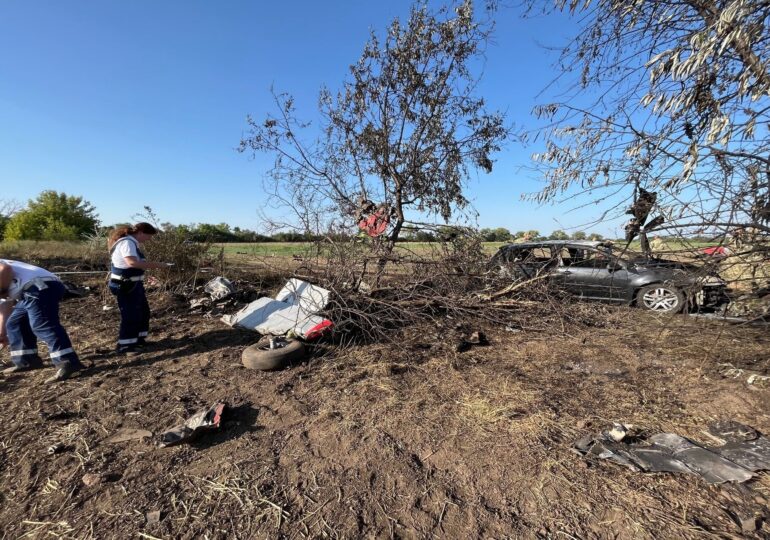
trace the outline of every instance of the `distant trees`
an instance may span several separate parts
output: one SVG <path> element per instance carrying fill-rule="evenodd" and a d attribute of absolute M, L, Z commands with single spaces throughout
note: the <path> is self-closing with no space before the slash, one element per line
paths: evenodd
<path fill-rule="evenodd" d="M 106 235 L 113 227 L 99 226 L 94 207 L 81 197 L 75 197 L 53 191 L 45 191 L 29 202 L 26 208 L 12 201 L 0 201 L 0 240 L 3 240 L 3 229 L 7 231 L 6 240 L 76 240 L 96 231 Z M 176 224 L 165 222 L 159 224 L 162 230 L 181 234 L 183 238 L 193 242 L 233 243 L 280 242 L 308 242 L 318 240 L 322 236 L 290 230 L 281 231 L 268 235 L 222 222 L 217 224 L 207 223 Z M 417 228 L 407 228 L 398 241 L 425 242 L 435 242 L 453 236 L 458 230 L 449 226 L 439 226 L 432 229 Z M 527 238 L 532 241 L 545 239 L 538 230 L 518 231 L 514 234 L 504 227 L 479 229 L 478 233 L 485 242 L 509 242 L 517 238 Z M 602 239 L 601 235 L 594 233 L 588 236 L 582 230 L 572 234 L 572 239 Z M 558 229 L 546 238 L 553 239 L 568 239 L 569 235 Z M 141 214 L 134 217 L 156 222 L 156 216 L 151 212 L 146 216 Z M 350 238 L 349 233 L 334 232 L 339 237 Z"/>
<path fill-rule="evenodd" d="M 16 213 L 20 209 L 20 205 L 16 201 L 8 200 L 0 200 L 0 241 L 2 241 L 4 237 L 4 232 L 7 225 L 10 220 L 12 215 Z"/>
<path fill-rule="evenodd" d="M 500 227 L 495 229 L 485 228 L 481 229 L 479 232 L 482 237 L 484 241 L 491 242 L 506 242 L 511 240 L 512 236 L 509 230 L 505 228 Z"/>
<path fill-rule="evenodd" d="M 81 197 L 69 195 L 49 190 L 43 192 L 35 199 L 29 201 L 27 207 L 15 213 L 7 220 L 4 230 L 4 240 L 76 240 L 95 230 L 99 223 L 93 205 Z"/>
<path fill-rule="evenodd" d="M 183 234 L 189 241 L 202 242 L 206 241 L 217 243 L 252 242 L 291 241 L 282 239 L 286 233 L 278 233 L 272 236 L 264 235 L 248 229 L 243 229 L 239 227 L 232 227 L 226 223 L 212 224 L 208 223 L 186 224 L 176 225 L 169 223 L 162 223 L 161 228 L 166 231 L 174 231 Z"/>

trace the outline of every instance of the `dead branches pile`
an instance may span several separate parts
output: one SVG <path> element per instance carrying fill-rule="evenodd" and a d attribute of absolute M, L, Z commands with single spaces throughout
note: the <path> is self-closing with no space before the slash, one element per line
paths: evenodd
<path fill-rule="evenodd" d="M 565 328 L 570 323 L 597 325 L 603 308 L 584 309 L 575 307 L 543 280 L 533 280 L 511 286 L 511 281 L 487 269 L 489 254 L 484 251 L 480 239 L 467 235 L 458 235 L 445 241 L 417 247 L 399 247 L 387 257 L 384 272 L 380 272 L 382 256 L 372 252 L 367 245 L 355 242 L 333 243 L 320 250 L 318 258 L 304 261 L 296 276 L 331 290 L 331 302 L 324 314 L 335 323 L 336 333 L 347 341 L 377 342 L 398 340 L 402 329 L 425 325 L 444 326 L 448 323 L 459 325 L 473 324 L 497 327 L 517 331 L 523 329 Z"/>
<path fill-rule="evenodd" d="M 162 290 L 177 293 L 185 290 L 194 285 L 199 276 L 200 269 L 209 263 L 209 253 L 211 249 L 211 244 L 207 242 L 190 242 L 182 231 L 172 230 L 159 232 L 145 248 L 149 260 L 160 261 L 174 264 L 168 269 L 154 271 L 154 275 L 158 277 Z"/>

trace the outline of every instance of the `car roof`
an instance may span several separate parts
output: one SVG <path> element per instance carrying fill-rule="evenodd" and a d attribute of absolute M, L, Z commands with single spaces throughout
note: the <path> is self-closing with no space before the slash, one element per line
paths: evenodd
<path fill-rule="evenodd" d="M 608 245 L 606 241 L 573 240 L 572 240 L 543 240 L 545 241 L 527 242 L 502 245 L 500 249 L 515 248 L 529 248 L 547 246 L 587 247 L 595 248 Z"/>

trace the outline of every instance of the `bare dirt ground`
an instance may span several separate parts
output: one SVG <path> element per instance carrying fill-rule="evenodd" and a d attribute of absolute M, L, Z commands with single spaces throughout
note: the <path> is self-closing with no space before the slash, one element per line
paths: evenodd
<path fill-rule="evenodd" d="M 391 343 L 346 348 L 318 344 L 307 361 L 275 373 L 254 372 L 240 366 L 240 350 L 260 337 L 190 311 L 184 299 L 154 295 L 153 348 L 139 357 L 110 356 L 118 322 L 117 310 L 102 312 L 102 303 L 114 301 L 98 293 L 62 304 L 63 320 L 85 362 L 94 364 L 86 375 L 52 386 L 41 385 L 51 369 L 0 379 L 0 528 L 3 538 L 708 538 L 742 537 L 740 518 L 768 512 L 770 473 L 762 473 L 745 487 L 709 485 L 694 476 L 635 473 L 604 462 L 588 462 L 570 449 L 579 436 L 605 428 L 612 420 L 632 423 L 650 431 L 672 431 L 707 443 L 702 431 L 716 419 L 735 419 L 770 434 L 770 388 L 723 376 L 727 364 L 766 375 L 770 372 L 770 340 L 766 328 L 727 326 L 683 316 L 659 318 L 632 309 L 599 307 L 592 326 L 571 324 L 541 331 L 483 327 L 492 344 L 457 353 L 452 336 L 455 320 L 407 330 Z M 192 444 L 162 449 L 156 445 L 160 432 L 220 399 L 230 407 L 222 429 Z M 154 438 L 113 443 L 107 439 L 125 427 L 147 429 Z M 57 442 L 62 450 L 49 456 L 46 449 Z M 768 524 L 752 537 L 767 537 Z"/>

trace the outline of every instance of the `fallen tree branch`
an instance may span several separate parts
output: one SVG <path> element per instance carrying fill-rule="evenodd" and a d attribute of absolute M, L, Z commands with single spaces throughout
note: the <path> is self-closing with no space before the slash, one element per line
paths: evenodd
<path fill-rule="evenodd" d="M 546 278 L 549 274 L 545 273 L 545 274 L 538 275 L 528 280 L 520 282 L 515 282 L 501 290 L 496 292 L 489 295 L 485 295 L 481 296 L 482 299 L 487 301 L 492 300 L 511 293 L 524 287 L 530 285 L 535 282 Z"/>

